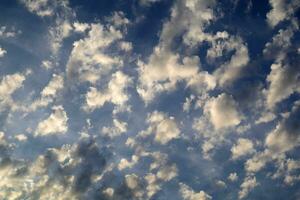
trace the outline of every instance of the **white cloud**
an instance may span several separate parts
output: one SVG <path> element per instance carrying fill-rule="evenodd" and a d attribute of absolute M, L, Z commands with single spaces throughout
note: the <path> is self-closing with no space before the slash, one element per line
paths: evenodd
<path fill-rule="evenodd" d="M 127 168 L 131 168 L 139 161 L 139 157 L 135 155 L 133 155 L 131 159 L 131 161 L 129 161 L 126 159 L 122 158 L 120 161 L 118 165 L 118 169 L 121 170 L 123 170 Z"/>
<path fill-rule="evenodd" d="M 253 177 L 247 176 L 244 180 L 240 187 L 241 187 L 241 190 L 239 192 L 239 199 L 242 199 L 248 196 L 249 192 L 255 188 L 255 187 L 259 185 L 258 184 L 256 181 L 256 177 Z"/>
<path fill-rule="evenodd" d="M 264 150 L 266 151 L 255 154 L 252 158 L 247 160 L 245 164 L 245 169 L 246 171 L 251 173 L 260 171 L 271 159 L 272 161 L 272 155 L 270 151 L 268 150 Z"/>
<path fill-rule="evenodd" d="M 37 127 L 35 132 L 35 136 L 41 136 L 57 134 L 63 134 L 67 132 L 68 128 L 68 123 L 67 125 L 68 119 L 67 115 L 62 106 L 55 106 L 51 109 L 53 109 L 53 113 L 46 119 L 40 122 Z"/>
<path fill-rule="evenodd" d="M 178 176 L 178 169 L 175 164 L 173 164 L 169 166 L 167 165 L 162 167 L 158 170 L 157 175 L 158 178 L 164 181 L 169 181 L 175 177 Z"/>
<path fill-rule="evenodd" d="M 65 7 L 69 4 L 68 0 L 62 0 L 53 2 L 49 0 L 21 0 L 21 1 L 26 7 L 29 11 L 41 17 L 46 17 L 53 16 L 55 13 L 56 8 L 59 6 Z"/>
<path fill-rule="evenodd" d="M 28 139 L 26 135 L 22 134 L 19 134 L 15 136 L 15 139 L 21 142 L 27 141 L 27 139 Z"/>
<path fill-rule="evenodd" d="M 1 45 L 0 47 L 0 58 L 4 57 L 4 56 L 7 52 L 5 49 L 1 48 Z"/>
<path fill-rule="evenodd" d="M 186 200 L 207 200 L 212 199 L 212 197 L 203 191 L 197 192 L 194 191 L 188 186 L 186 184 L 180 183 L 180 192 L 182 196 L 183 199 Z"/>
<path fill-rule="evenodd" d="M 228 181 L 229 180 L 232 182 L 234 182 L 238 180 L 238 176 L 237 173 L 233 172 L 235 173 L 230 173 L 228 177 Z"/>
<path fill-rule="evenodd" d="M 109 138 L 113 138 L 121 135 L 121 134 L 126 132 L 127 130 L 127 125 L 129 125 L 125 122 L 120 121 L 117 119 L 113 119 L 113 125 L 112 127 L 108 127 L 104 126 L 102 129 L 102 134 L 111 137 Z"/>
<path fill-rule="evenodd" d="M 207 38 L 205 33 L 203 33 L 203 28 L 214 18 L 212 8 L 215 4 L 215 1 L 191 1 L 186 0 L 182 1 L 176 1 L 171 11 L 171 16 L 170 20 L 164 23 L 160 36 L 160 43 L 155 47 L 153 52 L 150 56 L 147 63 L 138 62 L 139 68 L 139 83 L 137 90 L 140 95 L 146 103 L 151 102 L 160 92 L 176 90 L 176 84 L 181 81 L 185 81 L 188 86 L 194 86 L 199 90 L 204 90 L 213 89 L 216 85 L 214 78 L 208 72 L 200 72 L 200 62 L 198 57 L 183 57 L 181 60 L 179 54 L 172 52 L 172 41 L 178 36 L 183 34 L 183 42 L 190 46 L 194 46 L 201 42 Z"/>
<path fill-rule="evenodd" d="M 110 56 L 103 51 L 110 46 L 114 42 L 122 38 L 123 37 L 121 32 L 112 26 L 104 26 L 100 24 L 92 24 L 91 29 L 88 33 L 88 36 L 85 38 L 74 42 L 72 51 L 67 64 L 67 75 L 69 79 L 77 78 L 82 82 L 86 81 L 92 83 L 96 83 L 102 76 L 107 74 L 115 67 L 122 65 L 122 60 L 117 56 Z"/>
<path fill-rule="evenodd" d="M 277 0 L 269 0 L 269 2 L 272 8 L 270 12 L 268 13 L 267 14 L 267 20 L 270 26 L 274 27 L 282 21 L 285 20 L 290 19 L 294 13 L 300 6 L 300 2 L 297 0 L 293 1 Z"/>
<path fill-rule="evenodd" d="M 55 97 L 58 91 L 60 91 L 64 86 L 64 80 L 62 75 L 53 74 L 52 77 L 52 78 L 46 87 L 42 90 L 41 95 L 43 97 Z"/>
<path fill-rule="evenodd" d="M 229 61 L 224 63 L 213 73 L 217 78 L 218 82 L 221 87 L 227 84 L 231 83 L 238 78 L 240 74 L 242 69 L 247 65 L 250 59 L 248 54 L 248 50 L 247 46 L 240 37 L 230 37 L 228 41 L 226 41 L 222 50 L 225 51 L 229 51 L 227 52 L 234 50 L 235 52 L 231 57 Z"/>
<path fill-rule="evenodd" d="M 178 138 L 180 133 L 180 131 L 173 117 L 170 117 L 163 113 L 162 112 L 154 111 L 154 112 L 148 115 L 147 120 L 149 127 L 146 131 L 143 131 L 139 134 L 142 136 L 146 136 L 152 133 L 155 135 L 154 138 L 155 141 L 161 144 L 166 144 L 173 139 Z"/>
<path fill-rule="evenodd" d="M 129 174 L 131 175 L 126 175 L 125 178 L 126 183 L 128 187 L 128 188 L 133 189 L 137 188 L 138 184 L 138 176 L 134 174 Z"/>
<path fill-rule="evenodd" d="M 5 26 L 1 26 L 0 29 L 0 38 L 6 39 L 7 38 L 12 38 L 21 33 L 21 31 L 16 31 L 14 27 L 10 28 L 10 30 L 7 30 L 9 29 Z"/>
<path fill-rule="evenodd" d="M 232 155 L 232 159 L 237 159 L 246 155 L 248 155 L 255 152 L 254 146 L 251 140 L 243 138 L 239 138 L 236 145 L 234 145 L 231 149 Z"/>
<path fill-rule="evenodd" d="M 105 90 L 101 91 L 98 91 L 95 87 L 91 87 L 89 92 L 86 95 L 86 109 L 88 109 L 92 110 L 97 108 L 101 108 L 106 102 L 110 102 L 119 107 L 125 107 L 127 102 L 129 99 L 129 95 L 126 91 L 127 88 L 131 86 L 132 80 L 129 76 L 120 71 L 117 71 L 117 72 L 113 74 L 111 79 L 108 84 L 108 86 Z"/>
<path fill-rule="evenodd" d="M 286 65 L 282 63 L 275 63 L 271 65 L 271 71 L 267 78 L 267 80 L 269 84 L 269 88 L 265 91 L 267 107 L 269 108 L 273 108 L 276 104 L 287 98 L 292 94 L 298 90 L 296 89 L 300 86 L 299 81 L 300 73 L 296 66 L 292 66 Z"/>
<path fill-rule="evenodd" d="M 4 75 L 0 83 L 0 102 L 2 103 L 11 101 L 11 95 L 17 90 L 23 86 L 23 82 L 25 81 L 25 77 L 23 74 L 19 73 L 15 73 L 15 74 Z"/>
<path fill-rule="evenodd" d="M 139 0 L 139 3 L 143 6 L 148 6 L 152 4 L 153 3 L 155 3 L 160 1 L 162 0 Z"/>
<path fill-rule="evenodd" d="M 214 125 L 215 129 L 227 128 L 236 126 L 240 123 L 243 117 L 242 116 L 237 110 L 237 104 L 231 96 L 224 93 L 219 95 L 215 98 L 210 99 L 205 105 L 205 114 L 209 116 L 208 117 L 213 125 Z"/>

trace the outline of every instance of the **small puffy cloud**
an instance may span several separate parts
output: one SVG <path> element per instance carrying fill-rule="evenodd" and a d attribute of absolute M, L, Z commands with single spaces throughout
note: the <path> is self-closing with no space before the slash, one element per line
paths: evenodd
<path fill-rule="evenodd" d="M 73 47 L 71 54 L 67 63 L 67 76 L 70 80 L 75 78 L 81 82 L 86 82 L 95 83 L 104 75 L 106 75 L 115 67 L 122 65 L 122 60 L 117 56 L 111 56 L 103 52 L 108 48 L 112 43 L 122 38 L 123 36 L 121 32 L 114 27 L 110 26 L 106 27 L 101 24 L 92 24 L 87 37 L 74 42 Z"/>
<path fill-rule="evenodd" d="M 255 122 L 255 124 L 267 123 L 273 121 L 276 117 L 276 115 L 274 113 L 270 112 L 263 112 L 259 119 L 258 118 Z"/>
<path fill-rule="evenodd" d="M 234 182 L 238 180 L 238 176 L 237 173 L 233 172 L 235 173 L 230 173 L 228 177 L 228 181 L 229 180 L 232 182 Z"/>
<path fill-rule="evenodd" d="M 162 112 L 154 111 L 154 112 L 148 115 L 147 120 L 149 127 L 146 131 L 142 131 L 141 134 L 142 136 L 151 134 L 152 133 L 155 135 L 154 138 L 155 141 L 162 144 L 166 144 L 173 139 L 178 138 L 180 133 L 180 131 L 173 117 L 170 117 L 163 113 Z"/>
<path fill-rule="evenodd" d="M 181 195 L 184 200 L 208 200 L 212 199 L 212 197 L 203 191 L 197 192 L 194 191 L 188 186 L 186 184 L 180 183 L 180 191 Z"/>
<path fill-rule="evenodd" d="M 90 29 L 90 24 L 77 22 L 75 22 L 73 23 L 74 31 L 77 32 L 81 32 L 79 33 L 83 32 L 82 33 L 89 29 Z"/>
<path fill-rule="evenodd" d="M 272 155 L 270 151 L 268 150 L 263 151 L 265 152 L 261 152 L 256 154 L 251 158 L 246 161 L 245 165 L 245 169 L 246 171 L 251 173 L 260 171 L 271 159 L 272 161 Z"/>
<path fill-rule="evenodd" d="M 10 30 L 5 26 L 1 26 L 0 29 L 0 38 L 6 39 L 4 38 L 12 38 L 16 36 L 16 35 L 21 33 L 21 31 L 16 31 L 14 27 L 12 28 L 10 28 Z"/>
<path fill-rule="evenodd" d="M 67 115 L 62 106 L 55 106 L 51 109 L 53 109 L 53 113 L 46 119 L 40 122 L 37 127 L 35 131 L 35 136 L 42 136 L 56 134 L 63 134 L 67 132 L 68 128 L 68 123 L 67 125 L 68 119 Z"/>
<path fill-rule="evenodd" d="M 238 111 L 237 108 L 237 104 L 231 96 L 224 93 L 223 93 L 214 98 L 210 99 L 205 105 L 205 113 L 208 117 L 209 118 L 211 123 L 214 125 L 215 129 L 227 128 L 236 126 L 236 125 L 240 124 L 241 121 L 243 117 Z"/>
<path fill-rule="evenodd" d="M 237 159 L 246 155 L 248 155 L 255 152 L 254 146 L 252 141 L 248 139 L 243 138 L 239 138 L 237 142 L 231 149 L 232 155 L 232 159 Z"/>
<path fill-rule="evenodd" d="M 138 176 L 134 174 L 129 174 L 131 175 L 126 175 L 125 178 L 126 183 L 128 187 L 128 188 L 133 189 L 137 188 L 138 187 L 138 183 L 139 179 L 138 181 Z"/>
<path fill-rule="evenodd" d="M 157 175 L 158 178 L 164 181 L 168 181 L 174 178 L 174 177 L 178 176 L 178 170 L 176 165 L 174 164 L 173 164 L 169 166 L 164 166 L 158 170 Z"/>
<path fill-rule="evenodd" d="M 27 139 L 28 139 L 26 135 L 22 134 L 19 134 L 15 136 L 15 139 L 21 142 L 27 141 Z"/>
<path fill-rule="evenodd" d="M 121 50 L 128 52 L 132 50 L 132 43 L 128 42 L 120 42 L 119 45 Z"/>
<path fill-rule="evenodd" d="M 272 108 L 273 107 L 278 103 L 287 98 L 292 94 L 297 91 L 297 89 L 300 85 L 299 80 L 300 74 L 299 67 L 295 66 L 291 66 L 287 64 L 279 63 L 275 63 L 271 65 L 271 71 L 267 78 L 267 82 L 269 83 L 269 87 L 265 92 L 266 97 L 266 101 L 268 108 Z"/>
<path fill-rule="evenodd" d="M 113 74 L 111 79 L 108 84 L 108 87 L 103 91 L 98 91 L 95 87 L 91 87 L 87 94 L 86 95 L 86 108 L 92 110 L 97 108 L 101 108 L 106 102 L 110 102 L 120 107 L 124 107 L 126 103 L 129 99 L 129 95 L 126 91 L 127 88 L 131 85 L 132 81 L 132 79 L 127 75 L 120 71 L 117 71 L 117 72 Z"/>
<path fill-rule="evenodd" d="M 117 119 L 113 119 L 113 125 L 115 126 L 109 127 L 104 126 L 102 129 L 102 134 L 111 137 L 109 138 L 113 138 L 121 135 L 121 134 L 126 132 L 127 130 L 127 125 L 129 125 L 125 122 L 120 121 Z"/>
<path fill-rule="evenodd" d="M 68 5 L 68 0 L 63 0 L 55 2 L 48 0 L 20 0 L 26 7 L 29 11 L 41 17 L 46 17 L 53 16 L 55 13 L 56 8 L 59 6 L 65 7 L 65 5 Z"/>
<path fill-rule="evenodd" d="M 127 168 L 131 168 L 139 161 L 139 157 L 135 155 L 133 155 L 131 161 L 129 161 L 126 159 L 122 158 L 119 163 L 118 165 L 118 169 L 121 170 L 123 170 Z"/>
<path fill-rule="evenodd" d="M 153 3 L 155 3 L 160 1 L 162 0 L 139 0 L 139 3 L 143 6 L 148 6 L 152 4 Z"/>
<path fill-rule="evenodd" d="M 46 87 L 42 90 L 41 95 L 43 97 L 55 97 L 58 91 L 62 89 L 63 89 L 64 85 L 64 80 L 62 75 L 53 74 L 52 77 L 52 78 Z"/>
<path fill-rule="evenodd" d="M 240 187 L 242 189 L 239 192 L 239 199 L 242 199 L 248 196 L 249 192 L 255 188 L 255 187 L 259 185 L 256 181 L 256 177 L 247 176 L 244 180 Z"/>
<path fill-rule="evenodd" d="M 269 25 L 273 27 L 280 23 L 281 21 L 286 20 L 291 18 L 291 17 L 294 13 L 300 6 L 300 4 L 298 0 L 293 1 L 277 0 L 269 0 L 269 2 L 272 8 L 268 14 L 267 12 L 267 21 L 269 24 Z"/>
<path fill-rule="evenodd" d="M 5 49 L 1 48 L 1 45 L 0 47 L 0 58 L 4 57 L 4 56 L 7 52 Z"/>
<path fill-rule="evenodd" d="M 216 186 L 218 186 L 220 188 L 226 188 L 227 186 L 225 182 L 221 180 L 217 180 L 216 182 Z"/>
<path fill-rule="evenodd" d="M 226 52 L 235 51 L 235 52 L 231 57 L 229 61 L 223 64 L 213 73 L 216 78 L 217 79 L 220 86 L 223 87 L 223 86 L 231 83 L 238 78 L 242 70 L 248 63 L 250 59 L 248 54 L 248 50 L 247 46 L 240 37 L 235 37 L 231 36 L 228 40 L 226 36 L 224 41 L 222 42 L 224 43 L 220 48 L 219 45 L 222 44 L 219 40 L 213 40 L 211 49 L 208 50 L 207 57 L 208 55 L 210 60 L 213 58 L 217 57 L 224 56 L 222 52 Z M 224 32 L 223 34 L 219 33 L 219 37 L 223 38 Z M 221 48 L 220 50 L 218 49 Z"/>
<path fill-rule="evenodd" d="M 294 107 L 289 115 L 277 124 L 276 128 L 269 133 L 266 138 L 265 143 L 268 148 L 273 152 L 278 153 L 283 153 L 291 150 L 300 145 L 300 133 L 299 135 L 300 129 L 300 107 L 299 105 Z"/>
<path fill-rule="evenodd" d="M 0 104 L 3 103 L 7 103 L 11 101 L 11 95 L 17 90 L 23 86 L 23 82 L 25 81 L 25 77 L 23 74 L 19 73 L 14 73 L 16 74 L 11 74 L 3 76 L 1 81 L 0 84 Z"/>

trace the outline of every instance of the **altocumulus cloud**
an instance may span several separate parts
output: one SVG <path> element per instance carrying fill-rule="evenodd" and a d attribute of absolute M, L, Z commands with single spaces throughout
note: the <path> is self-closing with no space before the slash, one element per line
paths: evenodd
<path fill-rule="evenodd" d="M 300 1 L 270 0 L 259 1 L 225 0 L 143 0 L 117 1 L 35 0 L 0 1 L 0 191 L 0 199 L 9 200 L 37 199 L 58 200 L 97 200 L 159 200 L 264 199 L 299 199 L 300 177 L 300 41 L 299 37 Z"/>

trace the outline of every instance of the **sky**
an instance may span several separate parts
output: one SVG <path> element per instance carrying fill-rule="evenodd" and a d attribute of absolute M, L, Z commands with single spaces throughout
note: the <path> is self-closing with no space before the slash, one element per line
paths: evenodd
<path fill-rule="evenodd" d="M 0 200 L 230 200 L 234 199 L 265 200 L 298 200 L 300 196 L 300 0 L 98 0 L 0 0 Z"/>

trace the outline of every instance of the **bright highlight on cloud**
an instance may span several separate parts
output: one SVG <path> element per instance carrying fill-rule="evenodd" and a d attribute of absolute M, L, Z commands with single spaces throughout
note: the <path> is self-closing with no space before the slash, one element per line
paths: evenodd
<path fill-rule="evenodd" d="M 92 0 L 14 0 L 0 2 L 0 199 L 9 200 L 39 199 L 60 200 L 70 199 L 75 200 L 186 200 L 237 199 L 291 200 L 299 199 L 300 177 L 300 43 L 299 31 L 300 14 L 300 0 L 278 0 L 250 1 L 234 0 L 132 0 L 128 1 Z"/>

